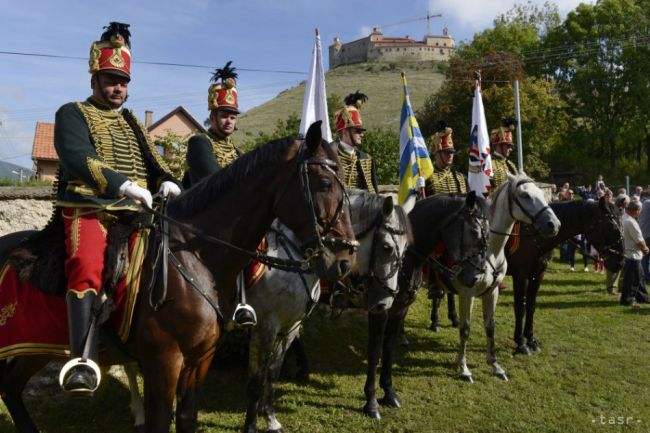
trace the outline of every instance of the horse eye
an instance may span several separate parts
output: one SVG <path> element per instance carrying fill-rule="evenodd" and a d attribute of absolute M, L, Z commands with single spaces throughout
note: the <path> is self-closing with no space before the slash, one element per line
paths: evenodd
<path fill-rule="evenodd" d="M 530 194 L 528 192 L 524 192 L 522 195 L 522 198 L 528 199 L 530 198 Z"/>
<path fill-rule="evenodd" d="M 383 243 L 383 249 L 388 252 L 389 251 L 392 249 L 391 245 L 387 243 Z"/>
<path fill-rule="evenodd" d="M 324 192 L 328 192 L 331 190 L 332 184 L 331 180 L 327 178 L 322 178 L 321 181 L 321 188 Z"/>

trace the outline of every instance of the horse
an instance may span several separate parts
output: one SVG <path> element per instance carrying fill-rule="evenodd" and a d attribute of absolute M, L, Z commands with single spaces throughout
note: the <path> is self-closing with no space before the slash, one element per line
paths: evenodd
<path fill-rule="evenodd" d="M 561 228 L 557 235 L 551 238 L 543 238 L 530 225 L 522 224 L 521 237 L 516 251 L 506 251 L 508 263 L 508 272 L 513 279 L 515 322 L 514 339 L 516 346 L 514 353 L 529 355 L 533 352 L 541 352 L 541 346 L 534 334 L 534 316 L 538 291 L 548 264 L 552 258 L 553 250 L 556 246 L 578 234 L 585 234 L 588 241 L 604 256 L 607 269 L 614 272 L 621 270 L 624 252 L 620 214 L 615 205 L 602 198 L 597 202 L 586 200 L 557 202 L 550 205 L 561 222 Z"/>
<path fill-rule="evenodd" d="M 259 324 L 250 333 L 247 395 L 248 401 L 244 429 L 244 433 L 255 433 L 258 414 L 266 419 L 267 432 L 282 432 L 282 427 L 275 416 L 273 387 L 287 350 L 298 334 L 302 321 L 306 319 L 320 297 L 320 286 L 318 276 L 313 274 L 302 275 L 269 268 L 262 277 L 248 292 L 248 301 L 256 309 Z M 359 296 L 358 300 L 370 311 L 382 311 L 390 307 L 397 288 L 397 275 L 410 234 L 410 224 L 406 213 L 400 206 L 394 206 L 392 197 L 384 197 L 359 190 L 349 190 L 352 226 L 359 245 L 357 252 L 357 263 L 351 272 L 350 280 L 354 290 Z M 297 238 L 285 225 L 275 222 L 268 236 L 269 254 L 286 258 L 301 257 Z"/>
<path fill-rule="evenodd" d="M 470 333 L 470 324 L 474 298 L 479 296 L 482 301 L 484 325 L 487 343 L 487 362 L 492 368 L 492 375 L 506 381 L 509 377 L 497 361 L 494 335 L 495 329 L 495 315 L 498 298 L 498 287 L 507 273 L 507 263 L 504 249 L 515 222 L 519 221 L 531 225 L 542 237 L 549 238 L 555 236 L 562 225 L 547 203 L 542 192 L 528 176 L 521 174 L 516 176 L 508 175 L 508 180 L 490 194 L 490 235 L 488 249 L 490 258 L 489 262 L 493 268 L 494 281 L 491 285 L 484 287 L 477 286 L 467 287 L 456 283 L 450 288 L 458 293 L 460 306 L 460 321 L 459 332 L 461 342 L 457 360 L 460 379 L 473 383 L 473 376 L 466 363 L 466 348 Z"/>
<path fill-rule="evenodd" d="M 409 215 L 413 233 L 413 243 L 407 248 L 398 278 L 398 292 L 391 308 L 368 316 L 368 364 L 364 389 L 366 401 L 362 410 L 365 415 L 380 420 L 379 404 L 398 409 L 401 405 L 392 386 L 392 364 L 394 347 L 408 309 L 415 299 L 415 294 L 421 283 L 421 268 L 424 262 L 428 260 L 430 266 L 436 266 L 451 279 L 461 281 L 467 287 L 478 283 L 491 284 L 492 276 L 486 263 L 488 230 L 487 205 L 484 198 L 471 192 L 464 197 L 442 194 L 431 196 L 417 202 Z M 445 255 L 453 264 L 452 268 L 443 260 L 429 260 L 430 254 L 444 244 Z M 377 369 L 381 357 L 380 387 L 384 390 L 384 397 L 377 401 L 375 384 Z"/>
<path fill-rule="evenodd" d="M 139 364 L 144 375 L 145 427 L 147 433 L 169 432 L 176 396 L 176 432 L 195 432 L 197 428 L 198 398 L 219 339 L 225 331 L 226 313 L 233 312 L 237 275 L 250 259 L 274 219 L 278 218 L 295 232 L 308 259 L 292 264 L 295 270 L 313 269 L 320 277 L 336 280 L 346 275 L 354 264 L 356 243 L 350 222 L 347 194 L 338 176 L 339 168 L 335 149 L 321 138 L 320 121 L 311 125 L 304 140 L 291 137 L 270 142 L 241 157 L 231 165 L 200 182 L 169 203 L 167 216 L 169 243 L 164 259 L 171 262 L 166 279 L 160 278 L 165 272 L 156 273 L 153 289 L 157 294 L 166 290 L 166 299 L 154 308 L 148 301 L 149 293 L 139 292 L 126 349 Z M 15 356 L 0 361 L 0 394 L 18 430 L 22 433 L 31 433 L 37 430 L 22 401 L 22 391 L 28 379 L 45 365 L 51 356 Z M 0 250 L 7 251 L 14 247 L 1 239 Z"/>

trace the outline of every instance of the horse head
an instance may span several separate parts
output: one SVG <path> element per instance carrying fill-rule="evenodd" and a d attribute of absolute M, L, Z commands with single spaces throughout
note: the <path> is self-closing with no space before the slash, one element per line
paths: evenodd
<path fill-rule="evenodd" d="M 454 271 L 456 279 L 465 287 L 472 287 L 488 274 L 486 267 L 487 259 L 487 241 L 489 234 L 488 207 L 484 198 L 476 195 L 474 190 L 465 196 L 463 205 L 457 213 L 453 214 L 443 227 L 441 232 L 446 252 L 454 264 Z"/>
<path fill-rule="evenodd" d="M 624 256 L 624 249 L 621 218 L 620 212 L 614 204 L 606 201 L 604 197 L 601 197 L 598 203 L 597 214 L 593 216 L 592 222 L 585 230 L 585 234 L 588 240 L 598 251 L 603 256 L 606 268 L 613 272 L 617 272 L 622 268 Z"/>
<path fill-rule="evenodd" d="M 360 244 L 355 271 L 361 281 L 363 301 L 366 308 L 370 313 L 380 313 L 386 311 L 391 307 L 398 290 L 398 279 L 403 257 L 407 246 L 412 238 L 410 224 L 408 217 L 404 209 L 394 204 L 392 197 L 384 197 L 359 190 L 350 190 L 352 214 L 352 221 L 356 237 Z"/>
<path fill-rule="evenodd" d="M 548 205 L 543 193 L 536 185 L 532 179 L 524 175 L 519 175 L 515 176 L 508 174 L 508 208 L 511 216 L 514 220 L 524 222 L 533 226 L 543 237 L 552 237 L 558 234 L 561 224 L 559 220 L 553 211 Z"/>
<path fill-rule="evenodd" d="M 340 178 L 340 168 L 336 152 L 330 144 L 321 138 L 321 122 L 317 121 L 311 125 L 295 156 L 298 179 L 290 181 L 283 193 L 279 195 L 275 205 L 276 213 L 279 219 L 295 232 L 303 244 L 302 248 L 319 276 L 334 281 L 342 278 L 348 274 L 355 262 L 355 250 L 358 244 L 355 240 L 350 220 L 349 199 Z"/>

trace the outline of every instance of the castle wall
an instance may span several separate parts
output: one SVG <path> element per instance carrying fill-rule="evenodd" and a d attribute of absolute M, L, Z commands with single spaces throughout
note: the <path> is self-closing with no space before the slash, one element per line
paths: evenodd
<path fill-rule="evenodd" d="M 415 46 L 413 47 L 392 47 L 370 48 L 368 55 L 368 62 L 388 62 L 421 61 L 448 61 L 452 51 L 451 49 L 422 46 Z"/>
<path fill-rule="evenodd" d="M 368 61 L 368 46 L 370 42 L 368 37 L 366 37 L 352 42 L 340 45 L 331 45 L 329 48 L 329 69 L 342 65 L 347 64 L 359 63 Z"/>

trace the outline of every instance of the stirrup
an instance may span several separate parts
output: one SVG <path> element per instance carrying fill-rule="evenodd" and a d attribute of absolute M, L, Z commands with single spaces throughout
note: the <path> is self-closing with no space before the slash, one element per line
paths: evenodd
<path fill-rule="evenodd" d="M 236 307 L 233 313 L 231 320 L 235 327 L 240 329 L 245 328 L 256 326 L 257 322 L 257 318 L 255 310 L 249 305 L 243 303 L 239 303 Z M 243 319 L 241 322 L 237 320 L 237 316 L 240 316 L 240 320 Z"/>
<path fill-rule="evenodd" d="M 67 392 L 77 393 L 80 394 L 87 393 L 91 394 L 98 389 L 102 379 L 101 371 L 96 362 L 91 359 L 84 360 L 80 357 L 69 360 L 62 368 L 59 375 L 59 384 L 62 389 Z M 95 375 L 96 381 L 94 387 L 90 388 L 71 389 L 71 390 L 66 389 L 65 380 L 70 372 L 77 367 L 82 367 L 91 371 Z"/>

